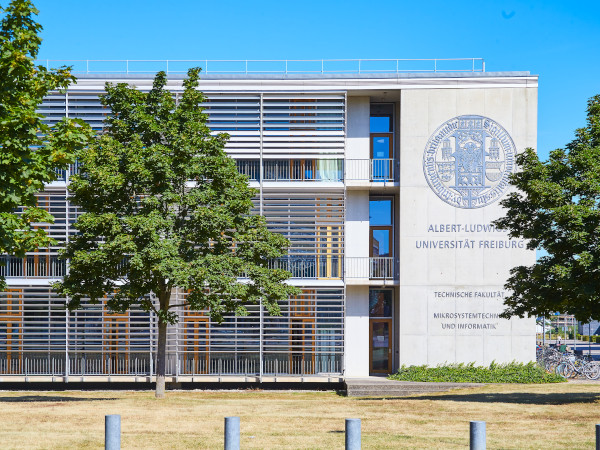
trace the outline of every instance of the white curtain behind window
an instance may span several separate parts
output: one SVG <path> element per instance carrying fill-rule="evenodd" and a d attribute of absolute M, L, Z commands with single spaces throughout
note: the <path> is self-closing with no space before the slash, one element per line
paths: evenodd
<path fill-rule="evenodd" d="M 317 161 L 317 180 L 322 181 L 341 181 L 342 177 L 342 160 L 338 159 L 321 159 Z"/>

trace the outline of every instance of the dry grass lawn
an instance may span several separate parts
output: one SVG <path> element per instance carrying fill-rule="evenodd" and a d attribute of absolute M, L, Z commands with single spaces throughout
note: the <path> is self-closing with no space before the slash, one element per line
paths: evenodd
<path fill-rule="evenodd" d="M 155 400 L 152 392 L 108 391 L 30 392 L 0 392 L 0 448 L 103 448 L 105 414 L 122 414 L 122 448 L 127 449 L 201 448 L 214 449 L 223 448 L 223 417 L 235 415 L 241 416 L 242 448 L 279 449 L 340 449 L 344 447 L 344 418 L 362 418 L 363 449 L 419 448 L 468 448 L 469 420 L 486 420 L 488 449 L 507 449 L 594 448 L 595 423 L 600 423 L 600 384 L 584 384 L 565 383 L 548 385 L 494 385 L 439 394 L 401 398 L 346 398 L 330 392 L 250 391 L 169 391 L 165 401 Z"/>

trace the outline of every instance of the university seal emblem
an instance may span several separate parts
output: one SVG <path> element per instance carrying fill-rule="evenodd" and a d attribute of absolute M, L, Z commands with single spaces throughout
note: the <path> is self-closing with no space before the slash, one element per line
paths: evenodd
<path fill-rule="evenodd" d="M 514 171 L 516 149 L 511 137 L 503 127 L 490 118 L 474 115 L 466 115 L 450 119 L 440 126 L 430 138 L 425 149 L 423 160 L 423 168 L 425 176 L 432 190 L 445 202 L 456 207 L 468 209 L 484 207 L 498 200 L 508 188 L 508 177 Z"/>

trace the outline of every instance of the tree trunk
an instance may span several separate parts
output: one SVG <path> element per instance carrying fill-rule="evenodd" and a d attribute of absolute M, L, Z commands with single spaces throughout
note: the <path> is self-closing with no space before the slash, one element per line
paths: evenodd
<path fill-rule="evenodd" d="M 165 392 L 166 354 L 167 332 L 168 323 L 159 319 L 158 328 L 158 340 L 156 354 L 156 384 L 155 397 L 159 399 L 165 398 Z"/>

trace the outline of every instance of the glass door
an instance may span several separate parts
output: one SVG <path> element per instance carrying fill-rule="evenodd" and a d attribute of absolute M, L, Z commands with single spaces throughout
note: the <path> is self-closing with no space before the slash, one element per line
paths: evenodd
<path fill-rule="evenodd" d="M 111 314 L 105 313 L 104 325 L 105 329 L 104 344 L 104 350 L 105 354 L 104 363 L 104 369 L 105 373 L 124 374 L 129 373 L 129 353 L 130 349 L 129 334 L 129 319 L 128 314 Z"/>
<path fill-rule="evenodd" d="M 204 374 L 208 373 L 209 367 L 209 353 L 208 349 L 209 339 L 209 320 L 207 316 L 187 310 L 184 319 L 184 362 L 182 372 L 188 374 Z"/>
<path fill-rule="evenodd" d="M 0 350 L 4 354 L 0 354 L 0 373 L 10 374 L 15 373 L 21 373 L 22 369 L 22 317 L 23 313 L 22 292 L 18 289 L 8 289 L 4 297 L 0 297 Z"/>
<path fill-rule="evenodd" d="M 370 319 L 370 373 L 382 373 L 389 374 L 392 370 L 392 352 L 391 339 L 392 319 Z"/>
<path fill-rule="evenodd" d="M 315 319 L 299 319 L 293 318 L 290 322 L 290 362 L 291 366 L 290 371 L 291 374 L 314 374 L 315 354 Z"/>
<path fill-rule="evenodd" d="M 373 133 L 370 135 L 371 143 L 372 177 L 372 181 L 391 181 L 392 177 L 393 149 L 392 145 L 393 139 L 393 133 Z"/>

